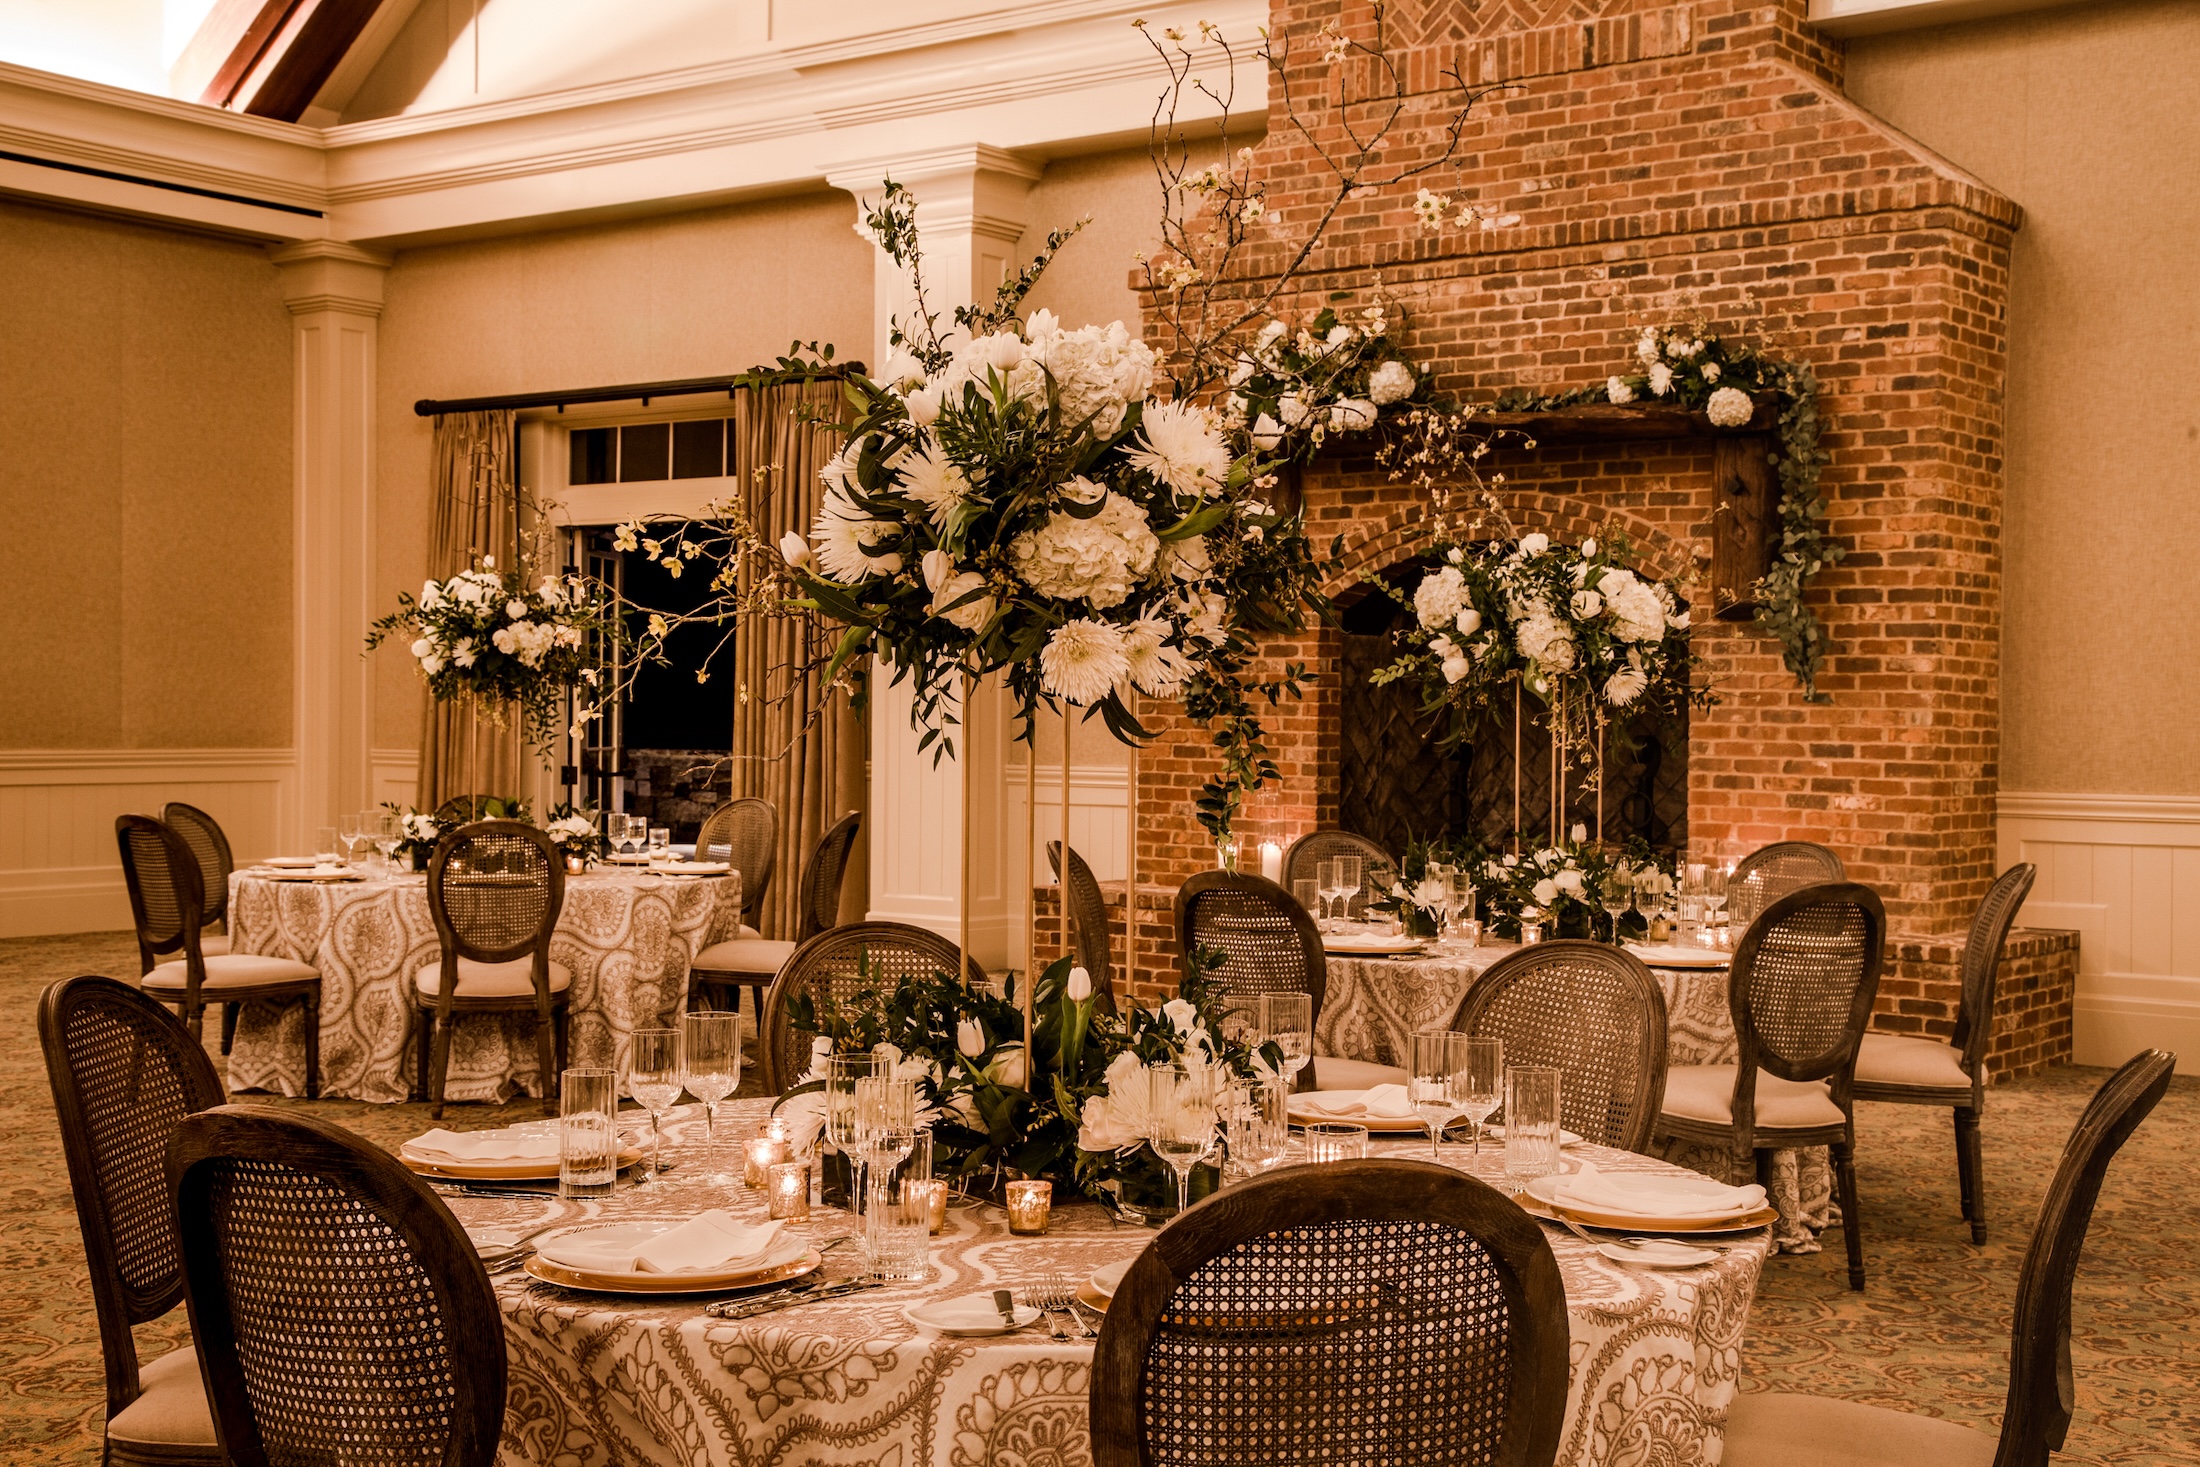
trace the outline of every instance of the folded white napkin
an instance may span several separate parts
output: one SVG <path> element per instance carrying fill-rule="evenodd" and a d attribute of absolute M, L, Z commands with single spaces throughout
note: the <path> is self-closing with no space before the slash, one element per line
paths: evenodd
<path fill-rule="evenodd" d="M 1578 1172 L 1557 1180 L 1552 1192 L 1558 1201 L 1580 1207 L 1656 1217 L 1689 1217 L 1727 1212 L 1744 1213 L 1764 1206 L 1765 1189 L 1755 1184 L 1735 1188 L 1702 1176 L 1624 1172 L 1604 1173 L 1585 1160 Z"/>
<path fill-rule="evenodd" d="M 1406 1085 L 1386 1083 L 1364 1091 L 1319 1091 L 1293 1097 L 1293 1105 L 1301 1110 L 1340 1120 L 1391 1119 L 1410 1119 L 1417 1115 L 1410 1102 Z"/>
<path fill-rule="evenodd" d="M 540 1256 L 553 1264 L 600 1273 L 673 1273 L 734 1270 L 763 1264 L 776 1246 L 784 1224 L 778 1221 L 752 1225 L 740 1223 L 723 1209 L 705 1212 L 674 1228 L 650 1238 L 639 1247 L 592 1242 L 587 1232 L 543 1241 L 537 1249 Z"/>
<path fill-rule="evenodd" d="M 555 1125 L 535 1124 L 459 1134 L 439 1127 L 404 1144 L 406 1152 L 426 1161 L 499 1162 L 556 1161 L 560 1153 L 559 1135 Z"/>

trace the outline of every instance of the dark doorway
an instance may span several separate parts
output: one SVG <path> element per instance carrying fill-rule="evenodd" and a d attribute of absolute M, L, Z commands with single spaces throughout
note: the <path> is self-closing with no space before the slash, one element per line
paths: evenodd
<path fill-rule="evenodd" d="M 671 828 L 674 842 L 692 841 L 711 810 L 730 796 L 730 746 L 736 681 L 732 627 L 697 624 L 674 629 L 664 646 L 669 663 L 639 666 L 623 713 L 620 775 L 625 779 L 625 810 Z M 640 551 L 622 555 L 623 590 L 633 604 L 669 615 L 692 613 L 711 601 L 710 573 L 692 563 L 678 579 Z M 696 680 L 708 662 L 708 681 Z"/>

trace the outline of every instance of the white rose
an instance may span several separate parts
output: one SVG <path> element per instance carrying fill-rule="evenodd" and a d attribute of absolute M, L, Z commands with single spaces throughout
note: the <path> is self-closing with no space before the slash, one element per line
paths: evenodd
<path fill-rule="evenodd" d="M 1416 377 L 1412 368 L 1405 362 L 1393 359 L 1380 364 L 1370 375 L 1368 397 L 1378 406 L 1388 405 L 1410 396 L 1416 385 Z"/>
<path fill-rule="evenodd" d="M 793 568 L 806 568 L 812 561 L 812 552 L 807 541 L 799 532 L 790 530 L 781 537 L 778 547 L 786 564 Z"/>
<path fill-rule="evenodd" d="M 508 600 L 504 608 L 507 616 L 515 620 L 523 619 L 528 615 L 528 609 L 524 601 L 514 599 Z"/>
<path fill-rule="evenodd" d="M 1160 1012 L 1180 1034 L 1190 1036 L 1197 1023 L 1197 1010 L 1189 1001 L 1180 998 L 1167 1001 L 1161 1007 Z"/>
<path fill-rule="evenodd" d="M 1462 636 L 1470 636 L 1480 628 L 1482 620 L 1479 612 L 1471 606 L 1461 608 L 1454 623 L 1456 629 Z"/>
<path fill-rule="evenodd" d="M 1027 1081 L 1027 1069 L 1024 1048 L 1019 1044 L 1004 1046 L 985 1073 L 988 1080 L 996 1086 L 1011 1089 L 1024 1089 Z"/>
<path fill-rule="evenodd" d="M 428 638 L 423 637 L 415 640 L 410 649 L 411 655 L 417 658 L 424 659 L 432 655 L 434 651 L 434 646 Z"/>
<path fill-rule="evenodd" d="M 1539 905 L 1547 907 L 1557 900 L 1559 893 L 1558 885 L 1548 877 L 1538 881 L 1532 890 L 1533 897 Z"/>
<path fill-rule="evenodd" d="M 1454 684 L 1466 677 L 1471 670 L 1471 662 L 1463 656 L 1452 656 L 1444 659 L 1442 663 L 1442 673 L 1447 684 Z"/>
<path fill-rule="evenodd" d="M 1555 879 L 1560 890 L 1577 899 L 1584 897 L 1585 889 L 1583 875 L 1577 870 L 1569 868 L 1558 873 Z"/>
<path fill-rule="evenodd" d="M 1594 590 L 1584 589 L 1574 593 L 1571 599 L 1571 609 L 1576 619 L 1585 621 L 1595 617 L 1603 610 L 1603 598 Z"/>
<path fill-rule="evenodd" d="M 963 572 L 950 575 L 936 587 L 928 609 L 932 615 L 946 620 L 964 631 L 980 632 L 994 615 L 997 603 L 995 596 L 984 595 L 968 601 L 963 600 L 987 585 L 984 575 L 974 572 Z"/>
<path fill-rule="evenodd" d="M 1277 421 L 1266 413 L 1261 413 L 1250 430 L 1250 438 L 1255 448 L 1263 452 L 1273 451 L 1282 441 L 1285 429 Z"/>
<path fill-rule="evenodd" d="M 1078 966 L 1071 969 L 1067 979 L 1065 993 L 1070 1002 L 1083 1003 L 1090 999 L 1093 993 L 1093 982 L 1087 969 Z"/>
<path fill-rule="evenodd" d="M 1548 537 L 1541 533 L 1531 533 L 1522 537 L 1519 543 L 1519 553 L 1524 556 L 1532 556 L 1540 554 L 1547 550 L 1550 543 Z"/>

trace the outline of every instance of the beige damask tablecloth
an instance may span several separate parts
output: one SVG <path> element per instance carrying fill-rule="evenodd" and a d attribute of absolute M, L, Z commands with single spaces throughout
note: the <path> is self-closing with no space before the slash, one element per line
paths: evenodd
<path fill-rule="evenodd" d="M 1497 943 L 1423 958 L 1358 958 L 1328 954 L 1327 985 L 1316 1026 L 1315 1052 L 1391 1065 L 1409 1065 L 1413 1033 L 1448 1026 L 1473 979 L 1503 957 L 1519 950 L 1518 945 Z M 1727 969 L 1651 968 L 1667 999 L 1669 1064 L 1733 1064 L 1739 1052 L 1729 1009 Z M 1766 1181 L 1769 1198 L 1781 1214 L 1773 1229 L 1775 1246 L 1783 1253 L 1815 1253 L 1821 1249 L 1818 1235 L 1835 1219 L 1830 1158 L 1824 1147 L 1772 1151 Z M 1663 1156 L 1681 1165 L 1739 1184 L 1754 1178 L 1735 1175 L 1734 1160 L 1727 1151 L 1675 1142 L 1665 1145 Z"/>
<path fill-rule="evenodd" d="M 978 1205 L 951 1211 L 951 1234 L 933 1241 L 934 1281 L 890 1287 L 740 1322 L 709 1319 L 704 1298 L 635 1300 L 571 1292 L 513 1273 L 497 1279 L 511 1369 L 501 1461 L 509 1467 L 571 1467 L 818 1464 L 840 1467 L 1085 1467 L 1091 1461 L 1087 1421 L 1092 1342 L 1051 1340 L 1042 1329 L 976 1340 L 937 1337 L 905 1319 L 911 1303 L 1029 1285 L 1051 1271 L 1075 1280 L 1140 1251 L 1152 1234 L 1080 1203 L 1060 1208 L 1046 1237 L 1012 1238 L 999 1209 Z M 1559 1462 L 1571 1467 L 1718 1462 L 1726 1411 L 1736 1391 L 1741 1341 L 1767 1243 L 1763 1231 L 1719 1239 L 1733 1246 L 1712 1265 L 1662 1272 L 1613 1264 L 1567 1232 L 1546 1228 L 1564 1278 L 1571 1331 L 1571 1376 Z M 763 1194 L 709 1183 L 705 1161 L 691 1152 L 653 1189 L 626 1188 L 605 1203 L 448 1197 L 467 1225 L 510 1230 L 552 1218 L 683 1218 L 712 1205 L 760 1220 Z M 752 1135 L 768 1104 L 758 1099 L 723 1106 L 719 1134 Z M 1568 1150 L 1611 1169 L 1668 1170 L 1650 1159 L 1593 1147 Z M 1495 1183 L 1502 1167 L 1498 1147 L 1485 1147 L 1479 1163 L 1454 1144 L 1444 1159 Z M 671 1156 L 702 1135 L 692 1107 L 673 1122 Z M 819 1240 L 850 1229 L 845 1214 L 825 1208 L 808 1225 Z M 1426 1139 L 1377 1143 L 1376 1154 L 1427 1157 Z M 856 1267 L 853 1245 L 828 1255 L 834 1275 Z"/>
<path fill-rule="evenodd" d="M 418 970 L 440 960 L 423 875 L 342 883 L 279 881 L 241 871 L 232 877 L 229 924 L 234 952 L 276 955 L 309 964 L 321 973 L 320 1050 L 321 1094 L 381 1102 L 406 1101 L 415 1060 L 409 988 Z M 740 904 L 739 877 L 678 877 L 599 870 L 568 878 L 550 959 L 570 969 L 570 1065 L 618 1068 L 631 1030 L 684 1006 L 691 957 L 706 945 L 735 935 Z M 515 1090 L 541 1095 L 532 1018 L 479 1015 L 458 1022 L 445 1092 L 448 1099 L 503 1101 Z M 227 1088 L 303 1094 L 303 1006 L 245 1005 L 228 1062 Z"/>

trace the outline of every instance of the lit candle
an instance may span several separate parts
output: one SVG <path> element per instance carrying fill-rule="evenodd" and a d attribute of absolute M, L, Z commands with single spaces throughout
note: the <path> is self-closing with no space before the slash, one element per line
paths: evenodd
<path fill-rule="evenodd" d="M 1274 841 L 1263 841 L 1260 846 L 1260 874 L 1267 880 L 1281 884 L 1283 873 L 1283 854 L 1282 847 Z"/>
<path fill-rule="evenodd" d="M 583 873 L 585 869 L 585 859 L 578 855 L 568 855 L 566 859 L 566 869 L 569 874 L 577 875 Z"/>
<path fill-rule="evenodd" d="M 945 1230 L 949 1192 L 947 1180 L 942 1179 L 909 1179 L 902 1182 L 904 1198 L 920 1204 L 926 1209 L 929 1233 L 936 1236 Z"/>
<path fill-rule="evenodd" d="M 1045 1233 L 1049 1222 L 1051 1203 L 1051 1182 L 1044 1180 L 1011 1180 L 1006 1185 L 1006 1202 L 1010 1233 L 1020 1235 L 1036 1235 Z"/>
<path fill-rule="evenodd" d="M 801 1221 L 807 1219 L 810 1211 L 808 1166 L 806 1162 L 789 1161 L 775 1164 L 769 1168 L 769 1218 L 777 1220 Z"/>
<path fill-rule="evenodd" d="M 1520 927 L 1520 940 L 1523 945 L 1540 943 L 1543 939 L 1543 929 L 1542 924 L 1535 922 L 1523 922 Z"/>
<path fill-rule="evenodd" d="M 746 1143 L 746 1158 L 743 1177 L 745 1186 L 760 1189 L 766 1185 L 768 1170 L 789 1160 L 789 1147 L 782 1133 L 779 1137 L 768 1133 L 757 1136 Z M 779 1128 L 775 1120 L 774 1127 Z"/>

